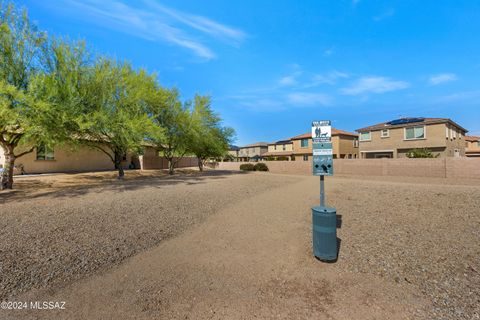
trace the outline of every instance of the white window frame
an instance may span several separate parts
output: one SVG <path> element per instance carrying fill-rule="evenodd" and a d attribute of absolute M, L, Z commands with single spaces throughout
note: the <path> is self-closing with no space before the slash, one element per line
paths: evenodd
<path fill-rule="evenodd" d="M 371 141 L 371 135 L 372 137 L 371 131 L 367 131 L 369 132 L 361 132 L 359 136 L 359 141 Z M 365 134 L 368 133 L 369 137 L 368 139 L 364 139 L 362 138 L 362 134 Z"/>
<path fill-rule="evenodd" d="M 380 133 L 382 139 L 383 138 L 388 138 L 390 137 L 389 130 L 390 129 L 382 129 Z M 384 131 L 386 131 L 386 135 L 384 135 Z"/>
<path fill-rule="evenodd" d="M 418 140 L 425 140 L 427 137 L 427 132 L 426 127 L 424 124 L 423 126 L 419 126 L 405 127 L 404 130 L 404 139 L 405 141 Z M 423 132 L 424 130 L 423 137 L 421 138 L 412 138 L 408 139 L 406 134 L 407 130 L 408 129 L 412 129 L 419 128 L 422 127 L 423 127 Z"/>

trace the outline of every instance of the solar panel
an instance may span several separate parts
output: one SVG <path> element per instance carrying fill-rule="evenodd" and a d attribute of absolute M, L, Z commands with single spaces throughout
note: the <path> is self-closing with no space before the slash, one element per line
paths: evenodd
<path fill-rule="evenodd" d="M 422 122 L 426 119 L 424 118 L 403 118 L 399 119 L 393 120 L 389 122 L 386 123 L 389 125 L 395 125 L 406 124 L 411 123 Z"/>

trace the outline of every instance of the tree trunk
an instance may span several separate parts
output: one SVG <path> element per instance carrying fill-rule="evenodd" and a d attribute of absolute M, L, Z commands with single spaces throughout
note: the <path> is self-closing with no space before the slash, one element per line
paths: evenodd
<path fill-rule="evenodd" d="M 15 160 L 16 158 L 14 154 L 13 147 L 8 147 L 3 151 L 5 152 L 4 157 L 5 155 L 5 166 L 3 171 L 0 177 L 0 190 L 8 189 L 12 189 L 13 187 L 13 175 Z"/>
<path fill-rule="evenodd" d="M 122 162 L 123 155 L 119 154 L 120 153 L 115 152 L 114 160 L 115 168 L 116 169 L 118 170 L 118 174 L 117 178 L 119 179 L 123 179 L 124 177 L 124 170 L 121 162 Z"/>
<path fill-rule="evenodd" d="M 202 172 L 204 168 L 203 169 L 204 164 L 202 159 L 200 158 L 198 158 L 198 166 L 200 171 Z"/>
<path fill-rule="evenodd" d="M 172 175 L 174 174 L 174 170 L 175 162 L 174 164 L 173 158 L 168 158 L 168 164 L 169 174 Z"/>

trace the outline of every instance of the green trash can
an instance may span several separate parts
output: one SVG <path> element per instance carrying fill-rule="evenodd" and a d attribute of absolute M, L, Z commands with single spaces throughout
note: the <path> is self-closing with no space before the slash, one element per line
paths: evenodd
<path fill-rule="evenodd" d="M 337 259 L 338 252 L 337 239 L 337 220 L 336 209 L 322 206 L 312 207 L 313 250 L 314 254 L 318 259 L 326 261 L 333 261 Z"/>

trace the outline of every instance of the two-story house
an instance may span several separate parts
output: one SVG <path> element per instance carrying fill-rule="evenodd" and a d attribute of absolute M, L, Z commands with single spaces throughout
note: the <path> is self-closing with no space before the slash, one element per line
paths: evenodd
<path fill-rule="evenodd" d="M 466 148 L 466 156 L 469 157 L 480 157 L 480 136 L 465 136 Z"/>
<path fill-rule="evenodd" d="M 264 142 L 257 142 L 244 146 L 240 147 L 238 151 L 238 157 L 239 161 L 258 161 L 262 159 L 264 154 L 268 151 L 268 143 Z"/>
<path fill-rule="evenodd" d="M 435 156 L 444 157 L 461 157 L 465 156 L 465 133 L 468 131 L 450 119 L 444 118 L 402 118 L 397 120 L 376 124 L 356 130 L 360 133 L 359 140 L 359 149 L 361 158 L 402 158 L 407 156 L 407 153 L 414 149 L 427 149 L 432 152 Z"/>
<path fill-rule="evenodd" d="M 345 131 L 332 128 L 332 148 L 334 158 L 345 158 L 352 159 L 358 157 L 358 135 L 356 134 Z M 300 160 L 307 161 L 312 160 L 312 133 L 311 132 L 293 137 L 290 139 L 293 143 L 293 154 L 294 160 Z"/>
<path fill-rule="evenodd" d="M 238 161 L 239 147 L 234 145 L 230 145 L 227 154 L 224 159 L 224 161 Z"/>
<path fill-rule="evenodd" d="M 263 155 L 265 160 L 292 160 L 291 158 L 293 154 L 293 142 L 290 140 L 281 140 L 268 144 L 268 152 Z"/>

